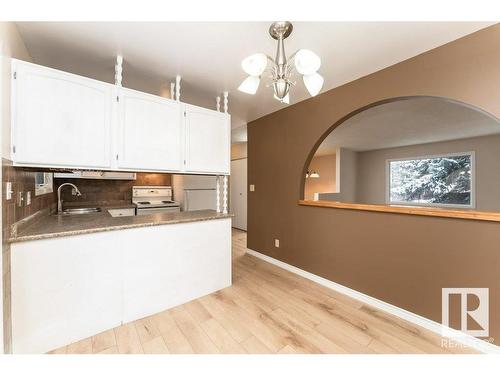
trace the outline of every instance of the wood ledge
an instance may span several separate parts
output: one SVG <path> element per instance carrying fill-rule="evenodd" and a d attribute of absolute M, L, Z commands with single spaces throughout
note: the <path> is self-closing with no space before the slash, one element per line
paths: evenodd
<path fill-rule="evenodd" d="M 331 201 L 325 201 L 299 200 L 299 205 L 308 206 L 332 208 L 378 212 L 415 215 L 461 219 L 487 221 L 500 222 L 500 213 L 451 209 L 431 207 L 404 206 L 398 205 L 386 205 L 364 204 L 350 203 Z"/>

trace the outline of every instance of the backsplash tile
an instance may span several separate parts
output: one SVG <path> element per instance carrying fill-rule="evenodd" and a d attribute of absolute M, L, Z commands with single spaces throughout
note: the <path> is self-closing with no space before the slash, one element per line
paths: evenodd
<path fill-rule="evenodd" d="M 61 197 L 64 202 L 79 203 L 114 204 L 130 203 L 132 199 L 132 186 L 159 186 L 171 185 L 171 175 L 159 173 L 136 173 L 136 180 L 112 180 L 90 179 L 54 179 L 54 190 L 57 191 L 57 189 L 62 183 L 70 182 L 76 185 L 83 195 L 80 197 L 72 195 L 72 189 L 68 187 L 62 190 Z"/>

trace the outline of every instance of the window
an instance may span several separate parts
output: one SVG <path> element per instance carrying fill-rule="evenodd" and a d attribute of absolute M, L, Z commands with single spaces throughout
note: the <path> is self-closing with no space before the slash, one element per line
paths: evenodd
<path fill-rule="evenodd" d="M 430 206 L 444 206 L 473 208 L 475 204 L 474 189 L 474 152 L 467 153 L 429 156 L 408 159 L 388 160 L 388 173 L 387 202 L 393 204 L 406 204 Z"/>
<path fill-rule="evenodd" d="M 53 191 L 53 173 L 36 172 L 35 177 L 35 195 L 41 195 L 54 192 Z"/>

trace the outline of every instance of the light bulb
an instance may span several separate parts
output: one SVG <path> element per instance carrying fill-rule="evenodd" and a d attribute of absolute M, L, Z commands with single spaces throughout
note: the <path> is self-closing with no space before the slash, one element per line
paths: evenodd
<path fill-rule="evenodd" d="M 290 103 L 290 99 L 289 94 L 288 92 L 285 97 L 282 99 L 281 99 L 277 96 L 275 95 L 277 94 L 274 94 L 274 98 L 279 101 L 283 103 L 288 104 Z"/>
<path fill-rule="evenodd" d="M 304 83 L 307 89 L 311 96 L 316 96 L 321 90 L 323 86 L 324 80 L 322 76 L 317 73 L 313 73 L 315 74 L 308 75 L 304 75 L 303 78 Z"/>
<path fill-rule="evenodd" d="M 257 92 L 260 82 L 260 78 L 256 76 L 248 76 L 240 85 L 238 88 L 239 91 L 249 94 L 253 95 Z"/>
<path fill-rule="evenodd" d="M 317 72 L 321 65 L 321 61 L 320 57 L 313 52 L 307 49 L 300 49 L 296 54 L 294 59 L 296 68 L 299 73 L 303 75 L 311 75 Z"/>
<path fill-rule="evenodd" d="M 267 66 L 267 56 L 262 53 L 258 53 L 251 55 L 244 59 L 241 64 L 242 68 L 245 72 L 251 76 L 259 76 L 263 73 Z"/>

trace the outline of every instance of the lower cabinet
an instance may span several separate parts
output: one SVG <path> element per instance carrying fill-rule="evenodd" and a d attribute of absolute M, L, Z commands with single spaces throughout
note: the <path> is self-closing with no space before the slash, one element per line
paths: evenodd
<path fill-rule="evenodd" d="M 205 221 L 156 226 L 87 234 L 11 244 L 12 304 L 12 345 L 14 353 L 42 353 L 61 347 L 120 325 L 164 310 L 216 291 L 231 285 L 231 218 Z"/>
<path fill-rule="evenodd" d="M 122 254 L 123 274 L 123 307 L 122 318 L 125 323 L 159 312 L 221 289 L 231 285 L 231 219 L 222 219 L 210 221 L 151 227 L 148 231 L 148 235 L 143 237 L 139 247 L 133 249 L 129 248 Z M 135 236 L 134 230 L 129 230 L 127 235 L 132 241 Z M 143 231 L 142 227 L 136 231 Z"/>
<path fill-rule="evenodd" d="M 119 248 L 125 244 L 115 240 L 113 244 L 104 231 L 101 233 L 17 243 L 11 244 L 11 274 L 12 346 L 14 354 L 30 353 L 44 353 L 121 324 L 122 283 L 119 277 L 121 270 L 121 260 L 117 257 Z"/>

